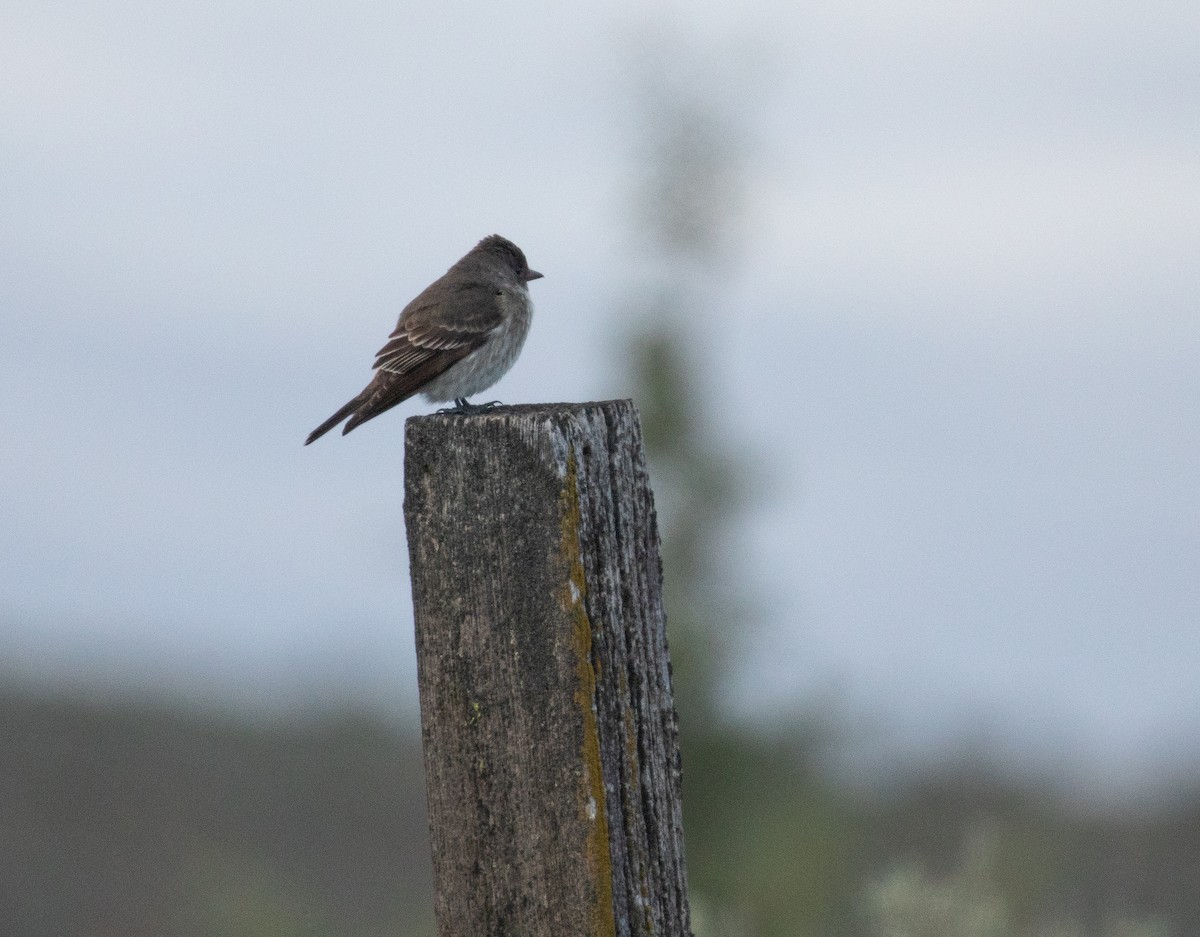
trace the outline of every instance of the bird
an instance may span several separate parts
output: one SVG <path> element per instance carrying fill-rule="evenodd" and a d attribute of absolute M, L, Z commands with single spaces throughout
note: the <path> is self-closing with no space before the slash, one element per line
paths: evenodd
<path fill-rule="evenodd" d="M 419 392 L 430 402 L 455 401 L 449 412 L 471 413 L 486 410 L 499 404 L 471 404 L 467 398 L 492 386 L 511 368 L 522 348 L 533 316 L 528 283 L 544 275 L 530 268 L 522 250 L 506 238 L 493 234 L 485 238 L 404 307 L 388 340 L 376 354 L 373 377 L 364 389 L 308 435 L 307 446 L 345 420 L 343 435 Z"/>

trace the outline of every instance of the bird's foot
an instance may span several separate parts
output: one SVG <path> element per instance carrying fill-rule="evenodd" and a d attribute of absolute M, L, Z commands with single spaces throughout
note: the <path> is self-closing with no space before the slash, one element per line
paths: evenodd
<path fill-rule="evenodd" d="M 443 414 L 447 413 L 465 415 L 474 415 L 488 412 L 503 405 L 501 401 L 494 401 L 478 404 L 472 404 L 465 397 L 461 398 L 455 398 L 453 407 L 440 408 L 436 413 Z"/>

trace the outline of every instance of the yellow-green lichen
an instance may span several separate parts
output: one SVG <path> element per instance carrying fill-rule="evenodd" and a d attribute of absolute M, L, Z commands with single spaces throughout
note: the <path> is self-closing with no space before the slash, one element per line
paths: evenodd
<path fill-rule="evenodd" d="M 596 694 L 597 676 L 592 660 L 592 629 L 584 604 L 586 584 L 580 545 L 581 521 L 576 458 L 573 450 L 569 455 L 567 471 L 560 500 L 561 532 L 561 553 L 568 574 L 559 599 L 572 620 L 577 675 L 575 697 L 582 721 L 582 740 L 580 754 L 582 774 L 579 796 L 579 809 L 587 828 L 586 846 L 588 867 L 592 880 L 595 902 L 592 912 L 592 933 L 597 937 L 609 937 L 615 933 L 610 850 L 597 718 L 594 703 Z"/>

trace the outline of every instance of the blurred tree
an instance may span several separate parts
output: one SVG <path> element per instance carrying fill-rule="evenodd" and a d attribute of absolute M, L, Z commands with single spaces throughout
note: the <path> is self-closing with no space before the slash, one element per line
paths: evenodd
<path fill-rule="evenodd" d="M 721 289 L 729 284 L 749 139 L 738 118 L 749 110 L 735 103 L 737 80 L 657 41 L 641 47 L 637 70 L 641 115 L 634 220 L 651 262 L 651 283 L 639 285 L 639 322 L 626 346 L 661 518 L 665 590 L 685 772 L 684 789 L 689 875 L 700 936 L 834 934 L 854 893 L 848 859 L 855 837 L 850 811 L 810 764 L 822 734 L 818 721 L 799 711 L 776 721 L 785 728 L 771 732 L 750 729 L 730 715 L 720 701 L 741 642 L 751 639 L 753 616 L 738 586 L 745 561 L 730 555 L 729 534 L 749 502 L 749 489 L 759 470 L 749 457 L 730 452 L 731 431 L 713 424 L 705 403 L 702 361 L 719 363 L 721 356 L 710 345 L 712 322 L 721 321 Z"/>
<path fill-rule="evenodd" d="M 730 454 L 727 433 L 709 423 L 703 397 L 711 383 L 700 380 L 699 360 L 715 361 L 710 324 L 717 317 L 722 289 L 729 281 L 729 256 L 740 216 L 747 135 L 733 108 L 722 108 L 713 89 L 727 84 L 712 67 L 701 64 L 696 52 L 672 43 L 664 31 L 642 31 L 633 59 L 638 116 L 631 214 L 635 236 L 642 241 L 648 281 L 636 284 L 635 326 L 624 350 L 642 420 L 659 509 L 668 573 L 665 584 L 680 707 L 709 725 L 718 720 L 717 694 L 739 628 L 732 623 L 747 617 L 736 587 L 737 564 L 729 563 L 720 546 L 734 519 L 746 506 L 750 460 Z M 718 268 L 726 273 L 720 280 L 711 273 Z"/>

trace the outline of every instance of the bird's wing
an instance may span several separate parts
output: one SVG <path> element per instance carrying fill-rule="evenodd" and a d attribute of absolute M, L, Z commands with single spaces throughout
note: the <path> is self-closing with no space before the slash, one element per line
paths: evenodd
<path fill-rule="evenodd" d="M 490 333 L 501 324 L 501 307 L 494 288 L 479 282 L 467 282 L 449 289 L 440 279 L 414 299 L 404 310 L 387 343 L 377 352 L 374 368 L 396 374 L 405 374 L 417 370 L 425 372 L 427 381 L 482 344 Z"/>

